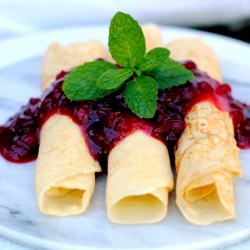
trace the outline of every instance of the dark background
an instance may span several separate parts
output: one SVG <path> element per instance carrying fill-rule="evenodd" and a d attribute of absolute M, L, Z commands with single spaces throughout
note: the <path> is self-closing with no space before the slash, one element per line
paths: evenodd
<path fill-rule="evenodd" d="M 250 19 L 247 20 L 236 24 L 233 24 L 228 26 L 224 26 L 220 25 L 216 26 L 200 27 L 195 27 L 200 30 L 216 33 L 234 38 L 239 39 L 246 42 L 250 43 Z"/>

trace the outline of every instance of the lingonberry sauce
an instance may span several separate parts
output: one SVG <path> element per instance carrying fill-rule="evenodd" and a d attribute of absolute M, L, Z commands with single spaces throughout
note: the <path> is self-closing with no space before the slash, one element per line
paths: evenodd
<path fill-rule="evenodd" d="M 44 94 L 41 99 L 31 98 L 28 104 L 21 109 L 20 112 L 8 120 L 0 129 L 0 152 L 4 158 L 10 161 L 19 163 L 33 160 L 37 157 L 39 144 L 39 136 L 41 128 L 45 121 L 52 115 L 56 113 L 66 114 L 72 118 L 80 127 L 89 146 L 90 151 L 93 156 L 102 163 L 102 166 L 105 171 L 107 156 L 110 150 L 123 138 L 137 129 L 141 129 L 168 145 L 170 152 L 173 152 L 173 147 L 180 136 L 184 128 L 184 118 L 194 104 L 207 100 L 213 102 L 217 107 L 230 113 L 234 123 L 235 137 L 240 148 L 250 148 L 250 106 L 234 99 L 231 94 L 231 89 L 229 85 L 220 83 L 210 77 L 205 73 L 199 70 L 193 62 L 189 61 L 182 64 L 194 73 L 195 79 L 183 85 L 159 91 L 158 96 L 158 109 L 153 119 L 140 119 L 130 111 L 124 101 L 122 89 L 100 100 L 75 102 L 68 100 L 62 91 L 62 85 L 67 72 L 62 72 L 58 75 L 54 84 Z"/>

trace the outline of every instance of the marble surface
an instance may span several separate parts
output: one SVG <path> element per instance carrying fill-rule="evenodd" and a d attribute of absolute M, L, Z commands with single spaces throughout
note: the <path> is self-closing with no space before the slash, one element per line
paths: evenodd
<path fill-rule="evenodd" d="M 33 249 L 37 248 L 52 249 L 78 249 L 95 248 L 102 249 L 137 248 L 150 249 L 154 248 L 167 249 L 209 249 L 222 248 L 250 237 L 250 181 L 250 171 L 249 167 L 250 151 L 241 151 L 241 158 L 245 172 L 244 178 L 235 180 L 235 191 L 237 218 L 233 220 L 204 227 L 198 227 L 187 223 L 174 204 L 174 192 L 171 196 L 168 215 L 162 222 L 153 225 L 133 226 L 124 226 L 111 224 L 106 218 L 105 203 L 105 177 L 98 177 L 95 193 L 89 209 L 84 215 L 66 218 L 58 218 L 41 215 L 38 211 L 34 191 L 34 162 L 27 164 L 19 165 L 9 163 L 0 158 L 0 235 L 12 240 L 27 244 Z M 8 117 L 19 109 L 21 104 L 25 104 L 30 96 L 39 96 L 39 81 L 41 61 L 41 56 L 22 61 L 0 69 L 0 123 L 4 122 Z M 236 61 L 225 58 L 220 58 L 226 62 L 222 64 L 226 78 L 232 83 L 235 96 L 243 100 L 249 100 L 250 92 L 249 73 L 243 73 L 242 65 Z M 15 248 L 10 249 L 19 249 L 17 244 Z"/>

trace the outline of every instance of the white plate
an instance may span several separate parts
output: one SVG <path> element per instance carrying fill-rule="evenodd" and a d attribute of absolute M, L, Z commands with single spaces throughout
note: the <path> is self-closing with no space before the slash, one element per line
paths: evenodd
<path fill-rule="evenodd" d="M 48 249 L 72 250 L 83 249 L 190 249 L 202 249 L 223 247 L 250 237 L 250 168 L 249 164 L 250 158 L 250 151 L 241 151 L 241 157 L 245 172 L 244 178 L 235 180 L 235 198 L 238 217 L 233 220 L 204 227 L 194 226 L 186 222 L 174 204 L 174 194 L 171 195 L 169 210 L 167 217 L 160 223 L 151 225 L 139 225 L 128 226 L 111 224 L 106 218 L 105 203 L 105 177 L 98 178 L 94 197 L 86 213 L 80 216 L 61 218 L 45 216 L 38 212 L 34 191 L 34 162 L 27 164 L 11 164 L 0 157 L 0 235 L 34 247 L 42 247 Z M 39 83 L 42 56 L 46 47 L 53 41 L 58 41 L 65 43 L 81 41 L 96 38 L 104 42 L 107 42 L 107 27 L 87 27 L 81 28 L 48 32 L 2 42 L 0 44 L 0 124 L 19 109 L 21 104 L 25 104 L 29 97 L 40 95 Z M 220 59 L 224 76 L 226 80 L 232 83 L 235 96 L 241 100 L 250 102 L 250 60 L 250 49 L 247 44 L 231 39 L 206 33 L 183 29 L 171 28 L 163 28 L 163 34 L 166 41 L 177 38 L 201 35 L 215 50 Z"/>

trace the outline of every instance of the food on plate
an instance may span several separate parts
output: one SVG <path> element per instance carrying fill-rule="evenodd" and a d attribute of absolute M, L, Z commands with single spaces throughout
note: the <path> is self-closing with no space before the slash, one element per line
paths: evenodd
<path fill-rule="evenodd" d="M 176 196 L 176 202 L 186 219 L 195 224 L 204 225 L 214 222 L 229 219 L 235 217 L 233 182 L 233 177 L 242 175 L 242 171 L 239 156 L 239 151 L 234 136 L 233 123 L 228 113 L 219 109 L 211 102 L 206 101 L 195 104 L 191 109 L 185 118 L 185 128 L 177 144 L 177 149 L 175 154 L 177 173 Z M 182 39 L 170 42 L 167 46 L 171 50 L 171 54 L 174 59 L 183 60 L 188 58 L 194 61 L 198 67 L 207 72 L 216 79 L 221 80 L 219 63 L 215 55 L 211 49 L 199 39 Z M 201 53 L 194 52 L 196 48 L 200 48 Z"/>
<path fill-rule="evenodd" d="M 233 177 L 242 175 L 242 171 L 239 156 L 239 151 L 235 141 L 232 121 L 227 112 L 221 111 L 209 102 L 203 102 L 194 105 L 189 113 L 185 118 L 186 127 L 178 142 L 175 156 L 176 158 L 177 177 L 176 192 L 176 202 L 186 219 L 195 224 L 204 225 L 214 222 L 229 219 L 235 216 L 234 200 Z"/>
<path fill-rule="evenodd" d="M 46 214 L 52 215 L 63 216 L 78 214 L 85 211 L 89 203 L 93 193 L 95 185 L 95 172 L 101 171 L 99 162 L 92 157 L 84 137 L 85 137 L 78 125 L 68 116 L 55 113 L 51 115 L 42 127 L 40 137 L 40 143 L 38 156 L 36 164 L 36 189 L 38 202 L 40 211 Z M 65 46 L 56 43 L 51 45 L 46 52 L 42 70 L 42 80 L 41 87 L 43 91 L 48 88 L 54 80 L 57 74 L 64 70 L 69 70 L 83 63 L 107 56 L 107 50 L 100 42 L 93 40 L 93 41 Z"/>
<path fill-rule="evenodd" d="M 151 223 L 159 221 L 164 218 L 167 212 L 168 200 L 168 196 L 173 187 L 173 179 L 167 147 L 163 143 L 149 135 L 142 130 L 137 130 L 127 136 L 110 151 L 108 158 L 108 170 L 106 194 L 107 213 L 110 220 L 117 223 L 131 224 L 146 223 Z M 162 45 L 162 37 L 159 28 L 152 24 L 143 26 L 143 31 L 146 43 L 146 50 L 148 51 Z"/>
<path fill-rule="evenodd" d="M 39 207 L 41 212 L 51 215 L 64 216 L 78 214 L 84 212 L 89 203 L 95 187 L 95 172 L 101 171 L 100 165 L 91 155 L 82 133 L 78 125 L 73 122 L 71 118 L 65 115 L 58 114 L 54 114 L 45 122 L 41 130 L 39 151 L 36 163 L 36 190 Z"/>
<path fill-rule="evenodd" d="M 107 212 L 109 219 L 114 222 L 127 224 L 150 223 L 156 222 L 162 220 L 165 216 L 167 212 L 168 200 L 169 193 L 173 187 L 173 179 L 167 147 L 160 141 L 154 138 L 142 131 L 139 130 L 129 135 L 113 148 L 109 154 L 108 159 L 108 170 L 106 194 Z"/>
<path fill-rule="evenodd" d="M 7 160 L 20 163 L 37 159 L 36 176 L 37 199 L 42 213 L 65 216 L 84 212 L 89 204 L 95 185 L 95 172 L 108 173 L 107 178 L 106 201 L 108 218 L 113 222 L 127 224 L 156 222 L 162 220 L 167 213 L 168 200 L 169 194 L 173 187 L 173 178 L 170 165 L 176 165 L 177 173 L 177 204 L 188 221 L 200 225 L 233 218 L 235 214 L 234 206 L 233 177 L 242 174 L 237 145 L 241 148 L 250 148 L 250 134 L 249 130 L 250 106 L 233 99 L 229 85 L 221 82 L 219 64 L 213 51 L 199 39 L 186 39 L 170 42 L 163 48 L 159 29 L 155 26 L 147 26 L 143 31 L 137 22 L 129 15 L 119 12 L 111 20 L 109 35 L 109 48 L 111 57 L 99 42 L 86 43 L 58 48 L 55 44 L 48 50 L 43 67 L 42 89 L 46 89 L 41 98 L 32 98 L 19 112 L 0 127 L 0 153 Z"/>

